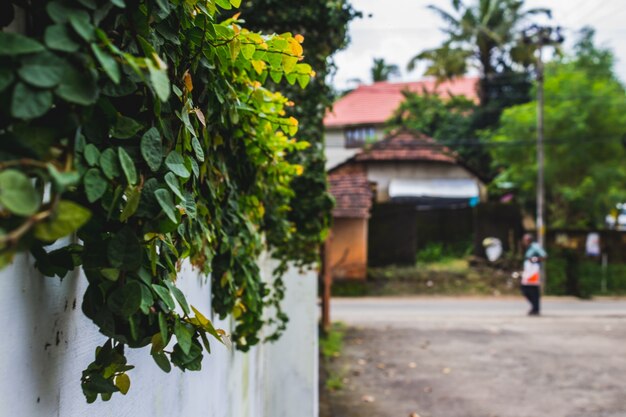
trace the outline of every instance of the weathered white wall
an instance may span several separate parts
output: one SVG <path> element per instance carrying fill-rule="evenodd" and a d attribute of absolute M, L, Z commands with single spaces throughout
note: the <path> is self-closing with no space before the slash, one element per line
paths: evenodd
<path fill-rule="evenodd" d="M 368 165 L 367 170 L 368 180 L 377 184 L 377 192 L 376 201 L 381 202 L 387 201 L 389 198 L 388 190 L 391 179 L 413 179 L 417 180 L 440 179 L 475 179 L 482 191 L 484 186 L 474 175 L 461 166 L 434 162 L 379 162 Z"/>
<path fill-rule="evenodd" d="M 81 371 L 93 360 L 95 346 L 106 340 L 80 310 L 86 279 L 79 273 L 70 274 L 62 282 L 57 278 L 42 277 L 33 268 L 28 256 L 19 256 L 12 265 L 0 272 L 0 328 L 2 332 L 0 346 L 0 417 L 74 417 L 78 416 L 189 417 L 317 417 L 317 372 L 316 275 L 312 272 L 301 274 L 292 270 L 285 279 L 287 284 L 285 308 L 292 320 L 284 337 L 276 343 L 257 346 L 246 354 L 229 350 L 217 343 L 212 344 L 213 353 L 204 359 L 202 371 L 183 373 L 176 368 L 169 374 L 163 373 L 151 359 L 148 348 L 127 351 L 129 362 L 137 367 L 129 373 L 132 383 L 127 397 L 116 393 L 110 402 L 98 401 L 90 406 L 85 402 L 80 386 Z M 194 306 L 205 312 L 210 311 L 210 286 L 206 279 L 187 268 L 181 272 L 180 286 Z M 272 266 L 265 261 L 262 269 L 268 274 Z M 231 324 L 217 321 L 220 327 L 229 329 Z"/>

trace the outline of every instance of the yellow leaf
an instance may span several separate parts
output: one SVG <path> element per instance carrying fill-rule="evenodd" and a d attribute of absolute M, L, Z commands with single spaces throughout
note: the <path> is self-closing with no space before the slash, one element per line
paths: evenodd
<path fill-rule="evenodd" d="M 126 373 L 118 375 L 115 379 L 115 385 L 120 391 L 123 395 L 126 395 L 130 388 L 130 379 Z"/>
<path fill-rule="evenodd" d="M 258 60 L 252 60 L 251 63 L 257 73 L 260 75 L 266 67 L 266 63 L 264 61 Z"/>
<path fill-rule="evenodd" d="M 292 53 L 292 54 L 296 56 L 297 57 L 301 56 L 303 52 L 303 49 L 299 42 L 293 38 L 289 38 L 290 49 Z"/>
<path fill-rule="evenodd" d="M 191 92 L 193 89 L 192 77 L 191 76 L 189 72 L 190 71 L 186 71 L 183 76 L 184 86 L 185 84 L 185 89 L 189 92 Z"/>
<path fill-rule="evenodd" d="M 195 315 L 198 320 L 203 327 L 210 323 L 209 319 L 207 318 L 201 313 L 192 305 L 191 304 L 191 308 Z"/>
<path fill-rule="evenodd" d="M 298 34 L 297 35 L 296 34 L 294 38 L 298 43 L 302 43 L 304 42 L 304 38 L 303 35 L 299 34 Z"/>
<path fill-rule="evenodd" d="M 151 339 L 151 343 L 152 345 L 151 350 L 151 354 L 162 351 L 164 348 L 164 342 L 162 338 L 160 333 L 156 333 Z"/>

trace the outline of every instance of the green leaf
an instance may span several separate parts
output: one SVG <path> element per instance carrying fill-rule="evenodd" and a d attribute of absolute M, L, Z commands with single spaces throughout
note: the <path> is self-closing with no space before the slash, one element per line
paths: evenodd
<path fill-rule="evenodd" d="M 117 62 L 114 57 L 107 53 L 102 50 L 97 44 L 93 43 L 91 46 L 93 52 L 98 61 L 110 79 L 116 84 L 120 84 L 121 75 L 119 66 Z"/>
<path fill-rule="evenodd" d="M 132 159 L 124 149 L 120 147 L 118 150 L 119 161 L 128 183 L 134 185 L 137 181 L 137 174 L 136 169 L 134 163 Z"/>
<path fill-rule="evenodd" d="M 152 292 L 147 286 L 143 285 L 141 286 L 142 294 L 142 299 L 140 309 L 141 307 L 142 312 L 146 315 L 150 314 L 150 309 L 154 303 L 154 296 L 153 298 Z"/>
<path fill-rule="evenodd" d="M 91 23 L 89 14 L 86 12 L 81 10 L 79 11 L 75 11 L 73 14 L 69 16 L 69 20 L 70 24 L 77 34 L 82 37 L 86 41 L 93 41 L 95 34 L 95 27 Z"/>
<path fill-rule="evenodd" d="M 172 151 L 167 157 L 165 163 L 168 168 L 175 174 L 180 177 L 185 178 L 189 178 L 191 174 L 189 170 L 185 164 L 183 157 L 176 151 Z"/>
<path fill-rule="evenodd" d="M 120 216 L 120 221 L 124 222 L 128 220 L 136 211 L 138 207 L 140 201 L 141 195 L 141 188 L 135 187 L 127 191 L 127 199 L 126 204 Z"/>
<path fill-rule="evenodd" d="M 70 6 L 60 1 L 52 1 L 47 3 L 46 10 L 51 19 L 56 23 L 64 23 L 68 22 L 69 16 L 73 14 L 77 9 Z"/>
<path fill-rule="evenodd" d="M 155 196 L 160 206 L 168 218 L 174 223 L 178 223 L 178 220 L 176 216 L 176 209 L 169 191 L 164 189 L 159 189 L 155 191 Z"/>
<path fill-rule="evenodd" d="M 169 97 L 170 93 L 170 86 L 169 79 L 167 73 L 165 69 L 158 69 L 149 60 L 148 67 L 150 76 L 150 80 L 152 85 L 156 93 L 158 98 L 163 102 L 167 101 Z"/>
<path fill-rule="evenodd" d="M 82 105 L 90 105 L 96 102 L 98 95 L 98 90 L 95 78 L 92 72 L 88 70 L 80 72 L 73 68 L 67 70 L 60 84 L 56 90 L 56 94 L 60 97 L 70 102 Z"/>
<path fill-rule="evenodd" d="M 35 226 L 35 236 L 39 239 L 43 241 L 51 242 L 68 235 L 74 232 L 84 225 L 88 221 L 91 216 L 90 211 L 74 202 L 61 200 L 50 218 L 43 222 L 39 223 Z"/>
<path fill-rule="evenodd" d="M 14 89 L 11 104 L 11 115 L 16 118 L 28 120 L 42 116 L 49 110 L 52 105 L 53 99 L 51 91 L 43 91 L 34 89 L 20 82 L 18 82 Z"/>
<path fill-rule="evenodd" d="M 153 358 L 157 364 L 161 369 L 167 373 L 171 372 L 171 364 L 166 355 L 162 352 L 157 352 L 152 355 Z"/>
<path fill-rule="evenodd" d="M 0 56 L 12 56 L 45 51 L 45 47 L 38 42 L 30 38 L 20 34 L 0 31 Z"/>
<path fill-rule="evenodd" d="M 152 284 L 152 287 L 159 297 L 171 311 L 175 309 L 175 304 L 173 299 L 168 289 L 167 288 L 157 284 Z"/>
<path fill-rule="evenodd" d="M 242 45 L 241 54 L 248 60 L 252 59 L 253 56 L 256 51 L 256 47 L 254 45 L 250 44 L 244 44 L 246 45 Z"/>
<path fill-rule="evenodd" d="M 128 317 L 130 316 L 139 310 L 141 303 L 141 284 L 134 280 L 130 280 L 112 292 L 107 301 L 107 305 L 113 313 L 123 317 Z"/>
<path fill-rule="evenodd" d="M 15 78 L 12 70 L 9 68 L 2 67 L 1 69 L 0 67 L 0 92 L 1 92 L 5 89 L 11 84 L 12 84 Z"/>
<path fill-rule="evenodd" d="M 111 0 L 111 4 L 112 3 L 116 6 L 120 8 L 125 8 L 126 6 L 124 0 Z"/>
<path fill-rule="evenodd" d="M 21 172 L 13 169 L 9 169 L 4 171 L 0 172 L 0 204 L 12 213 L 21 216 L 29 216 L 35 214 L 40 207 L 41 203 L 40 197 L 29 178 Z"/>
<path fill-rule="evenodd" d="M 99 162 L 100 157 L 101 155 L 99 149 L 94 145 L 90 143 L 86 145 L 84 151 L 84 155 L 85 159 L 90 166 L 96 166 Z"/>
<path fill-rule="evenodd" d="M 115 385 L 123 395 L 127 394 L 130 388 L 130 379 L 126 373 L 122 373 L 124 374 L 120 374 L 115 377 Z"/>
<path fill-rule="evenodd" d="M 112 148 L 107 148 L 100 156 L 100 166 L 104 174 L 108 179 L 112 180 L 118 177 L 122 173 L 121 168 L 119 162 L 118 156 Z"/>
<path fill-rule="evenodd" d="M 141 154 L 151 170 L 155 172 L 160 168 L 163 157 L 163 153 L 161 137 L 159 131 L 154 126 L 142 135 L 140 146 Z"/>
<path fill-rule="evenodd" d="M 60 83 L 67 68 L 66 62 L 54 54 L 49 52 L 45 52 L 35 55 L 29 56 L 21 60 L 22 65 L 18 70 L 18 74 L 22 80 L 36 87 L 45 88 L 52 88 Z"/>
<path fill-rule="evenodd" d="M 108 187 L 108 183 L 106 179 L 102 176 L 99 169 L 95 168 L 90 168 L 85 174 L 83 179 L 83 183 L 86 195 L 89 202 L 92 203 L 98 200 L 103 196 L 106 191 Z"/>
<path fill-rule="evenodd" d="M 230 10 L 232 7 L 231 3 L 227 0 L 216 0 L 215 3 L 221 7 L 227 10 Z"/>
<path fill-rule="evenodd" d="M 188 355 L 191 349 L 193 332 L 190 328 L 188 328 L 186 324 L 182 323 L 178 320 L 175 322 L 174 333 L 177 339 L 178 344 L 185 355 Z"/>
<path fill-rule="evenodd" d="M 100 273 L 107 279 L 114 282 L 118 280 L 120 274 L 120 270 L 115 268 L 102 268 L 101 270 L 100 268 Z"/>
<path fill-rule="evenodd" d="M 270 70 L 270 76 L 273 81 L 278 84 L 282 80 L 283 74 L 283 72 L 282 71 Z"/>
<path fill-rule="evenodd" d="M 303 89 L 306 88 L 310 81 L 310 76 L 308 75 L 298 75 L 297 79 L 299 84 Z"/>
<path fill-rule="evenodd" d="M 241 4 L 241 0 L 230 0 L 230 2 L 235 8 L 239 8 Z"/>
<path fill-rule="evenodd" d="M 81 46 L 73 40 L 71 35 L 67 28 L 67 26 L 63 24 L 55 24 L 47 27 L 44 36 L 45 44 L 51 49 L 66 52 L 76 52 Z"/>
<path fill-rule="evenodd" d="M 77 184 L 80 180 L 81 176 L 78 172 L 74 171 L 68 172 L 62 172 L 58 171 L 56 167 L 52 164 L 48 164 L 48 171 L 55 185 L 59 191 L 63 191 L 69 187 Z"/>
<path fill-rule="evenodd" d="M 168 186 L 174 194 L 182 200 L 184 200 L 184 197 L 180 189 L 180 186 L 177 178 L 173 173 L 169 172 L 165 175 L 165 180 Z"/>
<path fill-rule="evenodd" d="M 190 309 L 188 304 L 186 298 L 180 289 L 174 284 L 170 281 L 165 281 L 166 285 L 170 290 L 174 297 L 178 302 L 182 309 L 185 315 L 190 315 Z"/>
<path fill-rule="evenodd" d="M 143 129 L 143 125 L 138 122 L 134 119 L 120 115 L 118 115 L 114 126 L 111 131 L 111 135 L 115 138 L 122 139 L 127 139 L 132 137 L 141 130 Z"/>
<path fill-rule="evenodd" d="M 192 137 L 192 146 L 196 156 L 199 161 L 202 162 L 205 160 L 205 156 L 204 151 L 197 137 L 193 136 L 195 137 Z"/>
<path fill-rule="evenodd" d="M 109 262 L 113 267 L 125 270 L 136 270 L 141 266 L 142 250 L 140 243 L 136 234 L 129 227 L 125 227 L 118 231 L 109 242 L 107 248 L 107 257 Z"/>

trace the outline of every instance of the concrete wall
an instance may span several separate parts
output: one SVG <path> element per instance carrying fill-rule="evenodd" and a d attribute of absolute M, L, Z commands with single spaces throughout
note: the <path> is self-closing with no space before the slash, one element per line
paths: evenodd
<path fill-rule="evenodd" d="M 368 220 L 359 218 L 334 218 L 334 223 L 332 229 L 332 238 L 330 246 L 330 257 L 331 273 L 333 278 L 346 279 L 365 279 L 367 271 L 367 250 Z"/>
<path fill-rule="evenodd" d="M 325 144 L 327 148 L 345 148 L 345 138 L 343 129 L 325 129 Z"/>
<path fill-rule="evenodd" d="M 436 179 L 475 179 L 481 188 L 481 195 L 484 187 L 476 178 L 474 175 L 462 167 L 455 165 L 433 162 L 378 162 L 368 164 L 367 170 L 368 176 L 368 180 L 376 183 L 377 194 L 376 199 L 377 202 L 386 202 L 389 198 L 388 190 L 391 179 L 413 179 L 417 180 Z"/>
<path fill-rule="evenodd" d="M 288 331 L 278 343 L 256 346 L 248 353 L 230 351 L 218 343 L 212 343 L 212 354 L 204 357 L 202 371 L 183 373 L 176 368 L 169 374 L 163 373 L 152 360 L 148 348 L 127 351 L 129 362 L 137 367 L 130 372 L 131 389 L 126 397 L 116 393 L 111 401 L 86 404 L 80 387 L 81 372 L 93 359 L 95 347 L 106 339 L 82 313 L 80 308 L 87 281 L 80 272 L 71 273 L 63 280 L 41 276 L 33 268 L 31 259 L 24 255 L 16 258 L 13 264 L 0 272 L 0 325 L 3 341 L 0 345 L 0 367 L 3 377 L 0 383 L 0 417 L 75 417 L 79 416 L 188 417 L 291 417 L 296 416 L 317 417 L 317 349 L 316 272 L 301 274 L 294 270 L 285 277 L 287 288 L 285 308 L 290 320 Z M 207 279 L 185 266 L 180 275 L 179 284 L 191 303 L 205 313 L 210 311 L 210 286 Z M 265 260 L 261 266 L 267 277 L 271 270 L 271 264 Z M 226 330 L 230 329 L 231 323 L 227 320 L 215 323 Z"/>

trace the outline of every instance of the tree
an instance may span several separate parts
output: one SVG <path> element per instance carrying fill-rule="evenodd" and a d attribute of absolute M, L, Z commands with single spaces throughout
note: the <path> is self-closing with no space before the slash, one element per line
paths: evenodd
<path fill-rule="evenodd" d="M 527 65 L 532 61 L 532 51 L 522 43 L 518 33 L 522 26 L 532 16 L 540 14 L 550 15 L 550 10 L 541 8 L 523 10 L 524 0 L 475 0 L 470 6 L 459 0 L 450 0 L 454 13 L 450 13 L 434 5 L 428 6 L 447 23 L 443 31 L 448 37 L 440 47 L 424 51 L 410 60 L 408 69 L 412 70 L 418 61 L 425 60 L 429 62 L 425 75 L 432 75 L 442 79 L 449 79 L 466 74 L 471 66 L 478 69 L 483 79 L 489 79 L 495 75 L 508 72 L 516 68 L 516 64 Z M 480 92 L 481 101 L 485 98 L 484 90 Z"/>
<path fill-rule="evenodd" d="M 473 126 L 477 107 L 475 103 L 463 96 L 457 96 L 446 99 L 442 99 L 439 95 L 430 93 L 426 91 L 419 93 L 403 91 L 404 100 L 387 123 L 387 128 L 392 129 L 404 128 L 421 133 L 434 138 L 442 144 L 454 149 L 465 164 L 484 177 L 488 177 L 488 172 L 482 172 L 483 167 L 489 166 L 491 160 L 488 153 L 484 151 L 483 144 L 480 138 L 476 138 Z"/>
<path fill-rule="evenodd" d="M 284 84 L 278 87 L 297 105 L 286 110 L 300 121 L 298 136 L 312 145 L 306 150 L 290 154 L 287 159 L 304 167 L 303 174 L 292 181 L 291 186 L 294 192 L 287 204 L 290 208 L 289 219 L 299 233 L 276 233 L 277 228 L 269 228 L 268 240 L 274 244 L 277 254 L 287 254 L 300 265 L 310 264 L 317 261 L 318 248 L 325 239 L 331 218 L 332 200 L 327 188 L 323 139 L 323 119 L 327 109 L 331 106 L 334 98 L 334 90 L 325 82 L 335 70 L 331 55 L 348 44 L 348 22 L 362 15 L 352 8 L 348 0 L 334 0 L 330 1 L 304 0 L 298 2 L 297 7 L 286 7 L 284 0 L 250 0 L 242 2 L 240 11 L 248 27 L 266 32 L 294 32 L 303 35 L 307 61 L 316 73 L 305 90 Z"/>
<path fill-rule="evenodd" d="M 400 75 L 400 70 L 398 66 L 394 64 L 387 64 L 383 58 L 375 58 L 371 70 L 372 82 L 388 81 L 391 77 L 395 77 Z"/>
<path fill-rule="evenodd" d="M 545 87 L 545 117 L 546 161 L 545 166 L 547 213 L 548 224 L 554 227 L 596 227 L 602 225 L 604 217 L 615 204 L 626 200 L 626 168 L 623 162 L 626 156 L 623 140 L 626 129 L 626 102 L 625 89 L 613 72 L 613 56 L 611 52 L 594 46 L 592 30 L 586 28 L 577 44 L 574 56 L 562 58 L 546 66 Z M 505 110 L 501 118 L 500 127 L 489 137 L 493 143 L 493 158 L 500 170 L 495 184 L 510 183 L 518 189 L 521 200 L 530 210 L 535 201 L 536 161 L 535 133 L 537 105 L 534 101 Z"/>

